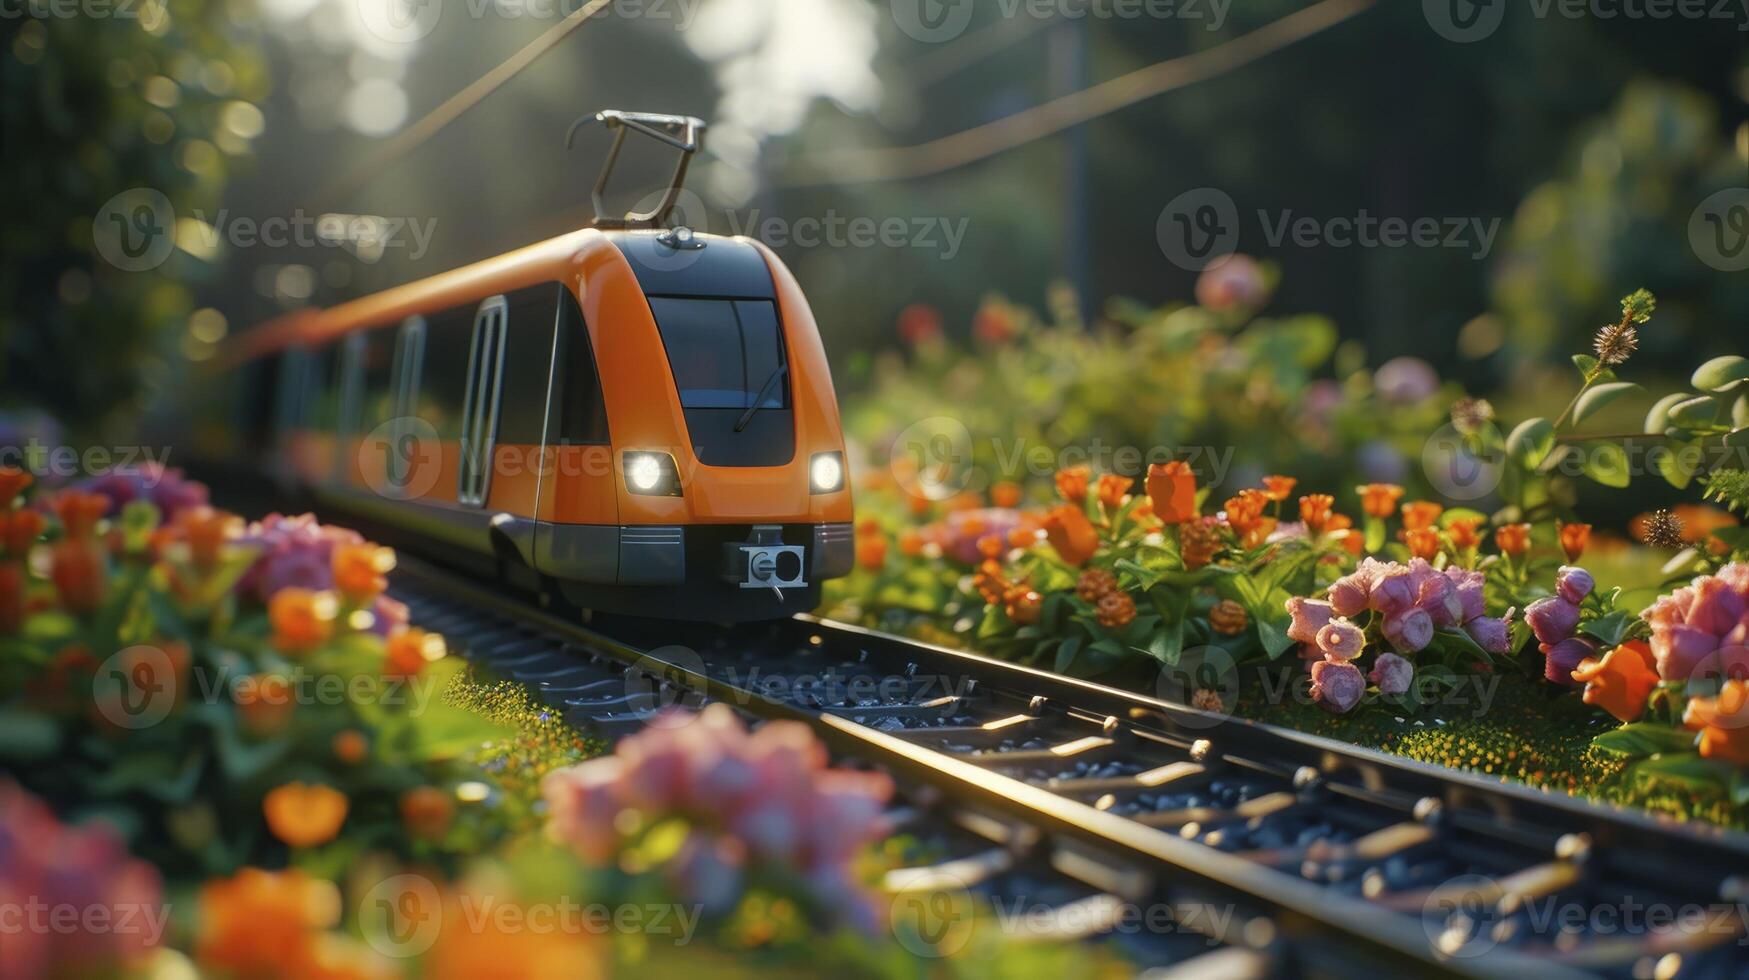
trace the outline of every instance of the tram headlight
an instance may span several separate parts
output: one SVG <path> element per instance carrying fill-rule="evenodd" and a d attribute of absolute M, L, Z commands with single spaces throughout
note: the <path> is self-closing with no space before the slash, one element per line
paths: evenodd
<path fill-rule="evenodd" d="M 633 494 L 660 496 L 681 496 L 681 486 L 675 461 L 670 454 L 658 452 L 635 451 L 624 453 L 622 463 L 627 489 Z"/>
<path fill-rule="evenodd" d="M 843 456 L 840 451 L 813 454 L 809 470 L 811 491 L 817 494 L 834 492 L 842 489 L 844 485 L 844 473 Z"/>

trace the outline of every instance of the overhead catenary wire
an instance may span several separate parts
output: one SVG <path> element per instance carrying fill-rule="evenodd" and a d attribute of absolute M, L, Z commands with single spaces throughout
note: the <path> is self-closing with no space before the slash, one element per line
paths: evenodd
<path fill-rule="evenodd" d="M 848 150 L 810 154 L 804 169 L 794 176 L 778 179 L 774 185 L 781 188 L 832 186 L 922 178 L 961 167 L 1055 134 L 1161 94 L 1230 72 L 1353 18 L 1374 6 L 1377 0 L 1323 0 L 1208 50 L 1159 62 L 1006 117 L 915 146 Z"/>
<path fill-rule="evenodd" d="M 315 205 L 321 209 L 334 206 L 381 174 L 392 164 L 417 149 L 447 126 L 530 66 L 597 13 L 606 8 L 614 0 L 590 0 L 416 121 L 382 143 L 357 164 L 335 179 L 321 186 L 310 195 Z"/>

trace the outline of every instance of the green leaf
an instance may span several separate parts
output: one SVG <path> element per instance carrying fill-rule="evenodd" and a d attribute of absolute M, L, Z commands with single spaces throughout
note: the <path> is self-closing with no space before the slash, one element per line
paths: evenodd
<path fill-rule="evenodd" d="M 1735 355 L 1725 355 L 1708 361 L 1697 368 L 1691 380 L 1694 387 L 1702 391 L 1715 392 L 1723 392 L 1734 389 L 1738 385 L 1749 380 L 1749 359 Z"/>
<path fill-rule="evenodd" d="M 1648 412 L 1644 428 L 1647 434 L 1662 435 L 1671 427 L 1669 411 L 1676 405 L 1690 398 L 1687 392 L 1675 392 L 1658 400 Z"/>
<path fill-rule="evenodd" d="M 1723 440 L 1726 445 L 1736 448 L 1749 449 L 1749 425 L 1742 425 L 1725 435 Z"/>
<path fill-rule="evenodd" d="M 1707 428 L 1716 424 L 1720 406 L 1718 400 L 1710 396 L 1700 396 L 1679 401 L 1669 408 L 1669 421 L 1674 425 L 1686 428 Z"/>
<path fill-rule="evenodd" d="M 1583 472 L 1597 483 L 1614 488 L 1625 488 L 1631 483 L 1631 468 L 1626 452 L 1619 444 L 1607 442 L 1592 442 L 1585 444 L 1583 466 Z"/>
<path fill-rule="evenodd" d="M 1553 424 L 1547 418 L 1537 417 L 1522 421 L 1507 438 L 1507 449 L 1510 456 L 1524 466 L 1530 468 L 1539 466 L 1555 446 L 1555 432 Z"/>
<path fill-rule="evenodd" d="M 1640 389 L 1640 385 L 1630 382 L 1611 382 L 1594 385 L 1582 394 L 1576 404 L 1574 415 L 1575 423 L 1584 421 L 1627 392 Z"/>
<path fill-rule="evenodd" d="M 19 707 L 0 708 L 0 759 L 16 762 L 29 762 L 49 758 L 59 747 L 61 735 L 59 728 L 53 718 Z"/>
<path fill-rule="evenodd" d="M 1631 758 L 1647 757 L 1662 753 L 1679 753 L 1693 749 L 1695 733 L 1674 726 L 1652 722 L 1634 722 L 1600 734 L 1593 739 L 1592 746 L 1615 755 Z"/>
<path fill-rule="evenodd" d="M 1618 610 L 1583 624 L 1579 627 L 1579 631 L 1599 640 L 1605 650 L 1614 648 L 1620 644 L 1633 624 L 1633 619 L 1625 610 Z"/>
<path fill-rule="evenodd" d="M 1732 424 L 1738 428 L 1749 427 L 1749 392 L 1739 396 L 1732 406 Z"/>
<path fill-rule="evenodd" d="M 1693 479 L 1697 465 L 1704 459 L 1698 440 L 1677 442 L 1661 447 L 1656 447 L 1650 456 L 1659 473 L 1676 489 L 1685 489 Z"/>
<path fill-rule="evenodd" d="M 1598 369 L 1598 358 L 1585 354 L 1573 355 L 1572 361 L 1578 369 L 1583 379 L 1593 381 L 1612 381 L 1616 378 L 1614 372 L 1607 367 Z"/>
<path fill-rule="evenodd" d="M 1738 807 L 1749 807 L 1749 770 L 1740 770 L 1734 778 L 1730 787 L 1730 795 L 1733 804 Z"/>
<path fill-rule="evenodd" d="M 1158 586 L 1147 592 L 1160 614 L 1161 626 L 1150 640 L 1148 651 L 1149 655 L 1168 666 L 1177 664 L 1183 650 L 1185 622 L 1191 596 L 1188 590 Z"/>
<path fill-rule="evenodd" d="M 1082 639 L 1080 635 L 1075 635 L 1062 642 L 1058 648 L 1054 662 L 1053 670 L 1058 673 L 1066 673 L 1075 660 L 1080 650 Z"/>
<path fill-rule="evenodd" d="M 1681 752 L 1673 754 L 1655 756 L 1637 764 L 1631 769 L 1634 780 L 1644 783 L 1672 785 L 1680 789 L 1709 788 L 1726 789 L 1734 771 L 1730 765 L 1719 761 L 1703 759 L 1695 752 Z"/>

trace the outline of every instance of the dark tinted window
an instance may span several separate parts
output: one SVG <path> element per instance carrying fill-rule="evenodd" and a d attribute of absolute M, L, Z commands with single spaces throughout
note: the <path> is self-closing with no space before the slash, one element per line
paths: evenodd
<path fill-rule="evenodd" d="M 469 358 L 474 322 L 474 308 L 446 311 L 429 318 L 424 360 L 420 374 L 417 415 L 432 425 L 441 440 L 460 439 L 467 391 Z"/>
<path fill-rule="evenodd" d="M 324 431 L 337 430 L 341 398 L 339 343 L 331 343 L 326 347 L 312 353 L 307 380 L 309 394 L 303 406 L 302 416 L 303 428 Z"/>
<path fill-rule="evenodd" d="M 396 393 L 393 389 L 393 365 L 399 328 L 389 327 L 372 330 L 366 335 L 361 355 L 362 386 L 359 424 L 356 431 L 361 435 L 367 435 L 380 425 L 394 417 Z"/>
<path fill-rule="evenodd" d="M 507 336 L 499 412 L 498 442 L 510 445 L 539 445 L 543 437 L 558 297 L 563 290 L 556 282 L 517 290 L 506 297 L 508 309 Z"/>
<path fill-rule="evenodd" d="M 785 360 L 773 305 L 765 301 L 744 301 L 650 298 L 650 305 L 657 321 L 684 409 L 745 409 L 752 406 L 761 389 L 767 392 L 761 407 L 780 408 L 787 407 L 787 379 L 780 379 L 766 387 Z"/>
<path fill-rule="evenodd" d="M 557 442 L 568 445 L 606 445 L 610 443 L 607 415 L 596 362 L 582 313 L 574 296 L 567 290 L 561 290 L 559 336 L 561 365 L 564 365 Z"/>

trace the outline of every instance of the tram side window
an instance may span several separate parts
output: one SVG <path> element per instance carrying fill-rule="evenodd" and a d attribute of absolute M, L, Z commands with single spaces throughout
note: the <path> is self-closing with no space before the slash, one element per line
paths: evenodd
<path fill-rule="evenodd" d="M 469 356 L 473 332 L 473 309 L 469 308 L 444 312 L 429 318 L 423 368 L 420 374 L 417 414 L 434 428 L 440 440 L 456 441 L 461 436 L 468 383 Z"/>
<path fill-rule="evenodd" d="M 506 295 L 508 315 L 496 441 L 501 444 L 531 446 L 541 444 L 546 422 L 546 398 L 553 355 L 553 337 L 559 297 L 564 290 L 558 283 L 545 283 L 512 292 Z"/>
<path fill-rule="evenodd" d="M 393 328 L 378 328 L 367 334 L 362 353 L 362 371 L 363 379 L 360 418 L 358 434 L 366 435 L 394 417 L 396 409 L 396 393 L 393 389 L 393 362 L 395 353 L 397 330 Z"/>
<path fill-rule="evenodd" d="M 608 445 L 610 441 L 607 414 L 596 361 L 583 316 L 575 297 L 568 289 L 561 289 L 559 334 L 561 363 L 564 367 L 558 443 L 565 445 Z"/>
<path fill-rule="evenodd" d="M 311 353 L 308 378 L 309 395 L 303 406 L 302 427 L 308 430 L 332 432 L 338 428 L 342 387 L 339 376 L 340 350 L 339 344 L 331 344 L 324 348 Z"/>

